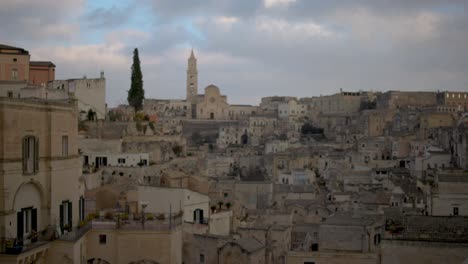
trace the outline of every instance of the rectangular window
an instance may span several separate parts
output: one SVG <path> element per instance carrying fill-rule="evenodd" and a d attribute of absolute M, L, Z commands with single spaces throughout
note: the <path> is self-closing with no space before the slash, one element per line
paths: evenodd
<path fill-rule="evenodd" d="M 85 211 L 85 201 L 83 197 L 80 197 L 79 202 L 79 221 L 84 221 Z"/>
<path fill-rule="evenodd" d="M 453 214 L 454 216 L 458 216 L 459 214 L 459 208 L 457 207 L 453 207 Z"/>
<path fill-rule="evenodd" d="M 29 234 L 31 232 L 32 214 L 32 208 L 24 208 L 26 209 L 22 209 L 23 215 L 23 229 L 25 234 Z"/>
<path fill-rule="evenodd" d="M 67 157 L 68 155 L 68 136 L 62 136 L 62 155 L 63 157 Z"/>
<path fill-rule="evenodd" d="M 202 263 L 200 264 L 205 263 L 205 255 L 204 254 L 200 254 L 199 257 L 199 263 Z"/>
<path fill-rule="evenodd" d="M 126 160 L 123 158 L 119 158 L 118 161 L 119 164 L 125 164 Z"/>
<path fill-rule="evenodd" d="M 107 235 L 103 234 L 100 234 L 99 237 L 99 244 L 104 245 L 106 244 L 107 240 Z"/>
<path fill-rule="evenodd" d="M 318 243 L 313 243 L 311 246 L 311 251 L 318 251 Z"/>
<path fill-rule="evenodd" d="M 23 151 L 23 173 L 29 174 L 38 172 L 39 160 L 39 143 L 37 138 L 33 136 L 27 136 L 23 138 L 23 145 L 22 143 Z"/>
<path fill-rule="evenodd" d="M 14 80 L 18 80 L 18 70 L 16 69 L 12 69 L 11 74 L 11 79 Z"/>
<path fill-rule="evenodd" d="M 13 96 L 13 92 L 12 91 L 8 91 L 7 94 L 9 95 L 6 95 L 10 98 L 14 97 Z"/>
<path fill-rule="evenodd" d="M 63 201 L 61 205 L 60 206 L 60 226 L 62 229 L 63 230 L 71 230 L 72 226 L 72 202 L 68 201 Z"/>

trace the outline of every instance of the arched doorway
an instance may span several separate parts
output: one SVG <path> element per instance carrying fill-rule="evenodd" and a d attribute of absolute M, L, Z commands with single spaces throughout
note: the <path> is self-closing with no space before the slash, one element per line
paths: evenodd
<path fill-rule="evenodd" d="M 41 185 L 37 182 L 28 182 L 22 184 L 18 189 L 15 194 L 13 202 L 13 209 L 16 213 L 16 238 L 20 244 L 27 242 L 35 242 L 37 239 L 37 232 L 45 226 L 41 223 L 42 213 L 41 209 L 43 205 L 43 193 Z M 14 229 L 8 227 L 7 232 L 14 234 Z"/>
<path fill-rule="evenodd" d="M 210 119 L 214 119 L 214 113 L 212 111 L 210 114 Z"/>
<path fill-rule="evenodd" d="M 87 260 L 87 264 L 110 264 L 109 262 L 100 258 L 92 258 Z"/>
<path fill-rule="evenodd" d="M 244 145 L 248 144 L 248 136 L 247 134 L 243 134 L 241 137 L 241 144 Z"/>

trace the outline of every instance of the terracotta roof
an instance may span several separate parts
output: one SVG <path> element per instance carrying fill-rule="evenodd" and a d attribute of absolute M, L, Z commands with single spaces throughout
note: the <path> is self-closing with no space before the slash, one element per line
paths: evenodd
<path fill-rule="evenodd" d="M 20 54 L 28 54 L 30 53 L 26 50 L 22 48 L 12 46 L 1 44 L 0 45 L 0 53 L 3 53 L 2 50 L 16 50 L 20 51 Z"/>
<path fill-rule="evenodd" d="M 55 67 L 57 66 L 53 63 L 49 61 L 30 61 L 30 66 L 44 66 Z"/>

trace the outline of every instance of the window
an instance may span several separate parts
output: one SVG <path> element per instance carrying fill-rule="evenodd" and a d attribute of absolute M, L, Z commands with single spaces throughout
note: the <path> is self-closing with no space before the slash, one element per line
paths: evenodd
<path fill-rule="evenodd" d="M 226 192 L 224 192 L 224 198 L 227 198 L 228 197 L 228 193 Z"/>
<path fill-rule="evenodd" d="M 199 263 L 205 263 L 205 255 L 204 254 L 200 254 L 199 257 Z"/>
<path fill-rule="evenodd" d="M 35 173 L 38 171 L 39 161 L 39 143 L 37 138 L 33 136 L 27 136 L 23 138 L 23 145 L 22 143 L 23 151 L 23 173 L 28 174 Z"/>
<path fill-rule="evenodd" d="M 67 157 L 68 155 L 68 136 L 62 136 L 62 155 L 63 157 Z"/>
<path fill-rule="evenodd" d="M 459 214 L 459 208 L 457 207 L 453 207 L 453 216 L 458 216 Z"/>
<path fill-rule="evenodd" d="M 18 70 L 16 69 L 12 69 L 11 74 L 11 79 L 13 80 L 17 80 L 18 78 Z"/>
<path fill-rule="evenodd" d="M 381 241 L 381 235 L 379 234 L 375 234 L 374 237 L 374 245 L 379 245 Z"/>
<path fill-rule="evenodd" d="M 13 97 L 13 92 L 12 91 L 8 91 L 7 94 L 8 97 L 11 98 Z"/>
<path fill-rule="evenodd" d="M 63 201 L 61 205 L 60 206 L 60 226 L 62 229 L 63 230 L 70 230 L 72 226 L 72 202 L 68 201 Z"/>
<path fill-rule="evenodd" d="M 37 209 L 32 207 L 27 207 L 29 208 L 24 208 L 20 210 L 22 211 L 17 212 L 17 237 L 20 242 L 22 242 L 24 237 L 29 237 L 33 230 L 36 232 L 37 230 Z M 38 238 L 32 237 L 32 242 L 34 242 Z"/>
<path fill-rule="evenodd" d="M 80 197 L 79 202 L 79 221 L 84 221 L 85 215 L 85 201 L 83 197 Z"/>
<path fill-rule="evenodd" d="M 119 164 L 125 164 L 126 160 L 123 158 L 119 158 L 118 161 Z"/>
<path fill-rule="evenodd" d="M 107 235 L 103 234 L 100 234 L 99 237 L 99 244 L 103 245 L 106 244 L 107 240 Z"/>
<path fill-rule="evenodd" d="M 311 247 L 311 251 L 318 251 L 318 243 L 312 243 Z"/>
<path fill-rule="evenodd" d="M 13 58 L 13 62 L 17 62 L 17 58 Z"/>
<path fill-rule="evenodd" d="M 32 208 L 25 208 L 27 209 L 22 209 L 23 215 L 23 222 L 24 232 L 25 234 L 29 234 L 31 232 L 32 214 Z"/>

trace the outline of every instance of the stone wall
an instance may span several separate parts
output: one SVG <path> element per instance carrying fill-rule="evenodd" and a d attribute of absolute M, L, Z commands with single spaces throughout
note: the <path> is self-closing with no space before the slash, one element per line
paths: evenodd
<path fill-rule="evenodd" d="M 406 263 L 419 264 L 438 264 L 442 263 L 451 264 L 461 264 L 468 259 L 468 243 L 451 243 L 433 242 L 419 241 L 397 240 L 389 240 L 383 239 L 381 246 L 381 264 L 402 264 Z"/>

